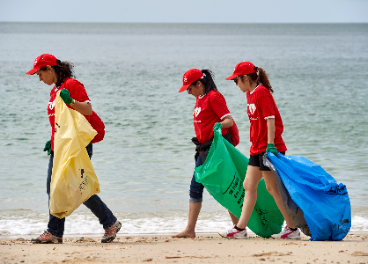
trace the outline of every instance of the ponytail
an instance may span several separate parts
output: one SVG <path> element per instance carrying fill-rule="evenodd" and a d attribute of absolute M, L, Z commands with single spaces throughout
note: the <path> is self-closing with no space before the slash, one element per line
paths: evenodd
<path fill-rule="evenodd" d="M 263 87 L 264 86 L 272 93 L 274 92 L 270 83 L 268 77 L 267 73 L 261 68 L 258 68 L 259 74 L 258 72 L 257 84 L 262 83 Z"/>
<path fill-rule="evenodd" d="M 257 67 L 254 67 L 254 70 L 258 70 L 258 74 L 256 73 L 251 73 L 246 75 L 252 80 L 252 81 L 257 83 L 258 86 L 260 83 L 264 86 L 272 93 L 274 92 L 270 83 L 268 77 L 267 73 L 261 68 Z M 242 76 L 240 76 L 242 81 L 244 81 L 243 80 Z"/>
<path fill-rule="evenodd" d="M 209 93 L 211 90 L 218 91 L 218 90 L 214 81 L 215 76 L 213 72 L 211 70 L 207 69 L 202 69 L 203 76 L 199 79 L 191 84 L 192 85 L 194 85 L 199 81 L 204 85 L 205 89 L 205 94 Z"/>
<path fill-rule="evenodd" d="M 67 61 L 63 61 L 57 60 L 57 65 L 52 66 L 50 67 L 54 68 L 57 78 L 56 87 L 60 87 L 63 82 L 64 82 L 66 78 L 70 78 L 70 77 L 74 78 L 75 76 L 73 71 L 74 65 L 71 63 Z M 44 71 L 47 70 L 47 67 L 42 67 L 44 68 L 39 69 Z"/>

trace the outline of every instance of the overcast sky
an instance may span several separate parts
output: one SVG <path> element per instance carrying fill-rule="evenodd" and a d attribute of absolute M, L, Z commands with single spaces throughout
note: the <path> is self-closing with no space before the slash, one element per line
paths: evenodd
<path fill-rule="evenodd" d="M 146 22 L 165 23 L 169 22 L 184 23 L 304 23 L 368 23 L 368 0 L 248 0 L 189 0 L 183 1 L 167 0 L 59 0 L 0 0 L 0 22 Z"/>

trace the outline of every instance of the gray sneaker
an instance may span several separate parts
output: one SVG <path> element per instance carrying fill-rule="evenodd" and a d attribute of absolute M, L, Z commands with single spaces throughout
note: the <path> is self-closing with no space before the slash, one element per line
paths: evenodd
<path fill-rule="evenodd" d="M 118 221 L 116 221 L 113 225 L 105 229 L 105 233 L 102 239 L 101 238 L 101 243 L 108 243 L 112 242 L 115 238 L 117 233 L 118 233 L 122 226 L 122 224 Z"/>
<path fill-rule="evenodd" d="M 63 242 L 62 238 L 52 235 L 49 231 L 45 230 L 43 234 L 41 234 L 38 238 L 34 239 L 31 239 L 31 242 L 35 244 L 47 243 L 51 243 L 62 244 Z"/>

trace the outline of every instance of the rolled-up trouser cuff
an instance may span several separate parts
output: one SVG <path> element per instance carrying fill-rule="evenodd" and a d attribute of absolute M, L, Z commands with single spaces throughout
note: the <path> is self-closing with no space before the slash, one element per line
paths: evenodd
<path fill-rule="evenodd" d="M 191 181 L 189 195 L 190 197 L 189 202 L 194 203 L 198 203 L 203 201 L 203 192 L 204 186 L 200 183 L 196 182 L 195 177 L 194 173 Z M 197 160 L 195 168 L 196 167 L 200 166 L 203 164 L 200 155 Z"/>
<path fill-rule="evenodd" d="M 201 203 L 203 200 L 203 198 L 196 198 L 190 197 L 189 202 L 192 203 Z"/>

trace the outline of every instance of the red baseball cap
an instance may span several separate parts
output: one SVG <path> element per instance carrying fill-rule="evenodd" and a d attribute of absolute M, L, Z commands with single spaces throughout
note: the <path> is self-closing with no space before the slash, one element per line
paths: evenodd
<path fill-rule="evenodd" d="M 48 65 L 52 66 L 57 65 L 57 61 L 56 57 L 50 54 L 42 54 L 36 58 L 33 65 L 33 69 L 32 69 L 25 74 L 34 75 L 38 70 Z"/>
<path fill-rule="evenodd" d="M 203 74 L 201 70 L 197 69 L 191 69 L 184 73 L 183 78 L 183 85 L 180 89 L 179 92 L 182 92 L 186 90 L 192 83 L 196 81 L 202 77 L 203 77 Z"/>
<path fill-rule="evenodd" d="M 256 73 L 258 72 L 258 68 L 254 66 L 254 64 L 250 62 L 247 62 L 243 61 L 243 62 L 238 63 L 235 67 L 232 75 L 224 79 L 227 80 L 232 80 L 238 76 L 240 75 L 244 75 L 252 73 Z"/>

